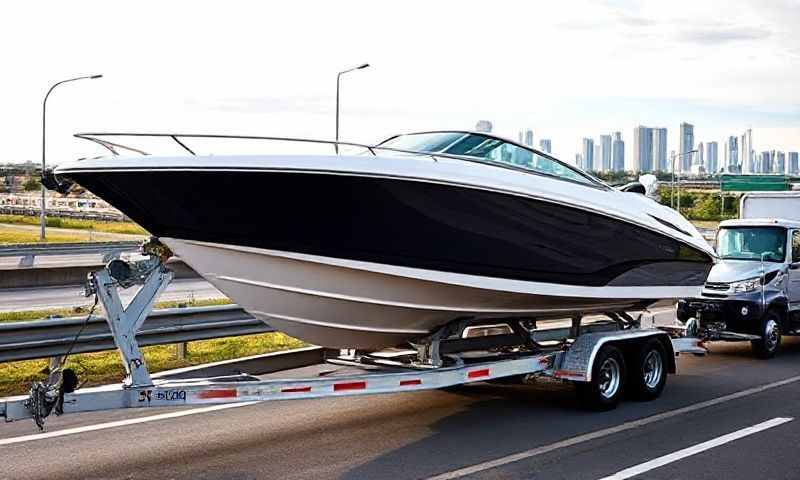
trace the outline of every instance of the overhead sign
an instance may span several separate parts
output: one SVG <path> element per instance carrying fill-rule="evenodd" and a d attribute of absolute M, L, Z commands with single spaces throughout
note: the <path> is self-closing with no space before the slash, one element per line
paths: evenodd
<path fill-rule="evenodd" d="M 745 192 L 754 191 L 782 191 L 791 190 L 791 186 L 790 177 L 783 175 L 743 175 L 723 174 L 721 177 L 721 191 L 741 191 Z"/>

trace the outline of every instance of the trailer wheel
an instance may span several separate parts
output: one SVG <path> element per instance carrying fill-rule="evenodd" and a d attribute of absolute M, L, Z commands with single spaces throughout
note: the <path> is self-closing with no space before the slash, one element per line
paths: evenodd
<path fill-rule="evenodd" d="M 656 339 L 649 339 L 640 346 L 633 360 L 635 362 L 630 372 L 628 380 L 631 396 L 637 400 L 648 401 L 658 398 L 666 385 L 667 377 L 667 353 L 662 343 Z"/>
<path fill-rule="evenodd" d="M 780 348 L 781 340 L 781 327 L 780 318 L 776 312 L 769 312 L 762 321 L 760 331 L 761 339 L 751 341 L 753 351 L 758 358 L 767 359 L 774 357 Z"/>
<path fill-rule="evenodd" d="M 590 382 L 579 382 L 576 386 L 579 400 L 584 407 L 593 410 L 601 411 L 614 409 L 622 398 L 626 375 L 626 368 L 623 354 L 616 346 L 606 345 L 599 350 L 592 367 L 592 376 Z"/>

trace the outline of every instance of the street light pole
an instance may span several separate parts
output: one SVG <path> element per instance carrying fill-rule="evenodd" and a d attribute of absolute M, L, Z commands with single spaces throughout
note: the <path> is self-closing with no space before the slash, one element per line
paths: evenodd
<path fill-rule="evenodd" d="M 43 101 L 42 114 L 42 178 L 45 174 L 46 164 L 46 108 L 48 98 L 53 90 L 58 86 L 65 83 L 86 79 L 97 79 L 102 78 L 102 75 L 91 75 L 72 78 L 60 81 L 52 85 L 46 94 Z M 40 241 L 44 241 L 46 237 L 46 189 L 42 183 L 41 191 L 41 195 L 40 228 L 41 226 L 40 237 Z"/>
<path fill-rule="evenodd" d="M 356 70 L 363 69 L 371 66 L 367 63 L 365 63 L 356 67 L 342 71 L 337 74 L 336 95 L 336 111 L 335 146 L 336 153 L 338 154 L 339 146 L 338 144 L 339 140 L 339 103 L 340 95 L 340 79 L 343 74 Z"/>

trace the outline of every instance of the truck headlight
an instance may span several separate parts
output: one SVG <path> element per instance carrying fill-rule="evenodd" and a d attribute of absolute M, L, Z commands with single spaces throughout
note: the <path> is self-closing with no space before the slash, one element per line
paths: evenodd
<path fill-rule="evenodd" d="M 754 278 L 752 279 L 744 280 L 739 282 L 735 282 L 731 283 L 731 290 L 735 293 L 745 293 L 754 291 L 761 287 L 761 278 Z"/>

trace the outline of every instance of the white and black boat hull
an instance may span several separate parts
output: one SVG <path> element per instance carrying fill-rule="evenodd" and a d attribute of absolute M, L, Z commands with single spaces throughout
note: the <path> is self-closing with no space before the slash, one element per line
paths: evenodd
<path fill-rule="evenodd" d="M 414 159 L 348 158 L 361 171 L 325 170 L 316 166 L 345 161 L 341 157 L 305 159 L 274 157 L 252 158 L 238 165 L 225 165 L 226 158 L 192 157 L 193 165 L 158 165 L 158 159 L 150 159 L 147 168 L 117 160 L 78 162 L 55 172 L 62 177 L 77 182 L 116 207 L 171 247 L 174 252 L 223 292 L 253 314 L 291 335 L 322 346 L 368 348 L 389 346 L 422 337 L 454 319 L 510 317 L 546 318 L 570 313 L 629 309 L 662 299 L 697 295 L 713 262 L 709 250 L 684 231 L 645 212 L 634 221 L 594 206 L 592 201 L 639 202 L 636 195 L 584 187 L 481 165 L 468 167 L 514 176 L 478 186 L 476 172 L 428 161 L 415 177 L 396 173 Z M 575 188 L 584 203 L 554 200 L 555 189 Z M 663 215 L 655 203 L 645 199 L 641 206 Z M 530 184 L 540 189 L 526 192 Z"/>

